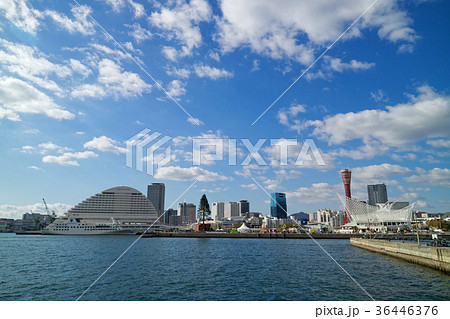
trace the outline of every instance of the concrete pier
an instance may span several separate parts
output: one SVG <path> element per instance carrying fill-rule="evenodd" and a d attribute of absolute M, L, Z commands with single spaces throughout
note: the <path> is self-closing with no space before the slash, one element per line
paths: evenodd
<path fill-rule="evenodd" d="M 444 272 L 450 275 L 450 247 L 435 247 L 415 244 L 411 243 L 393 242 L 385 240 L 352 238 L 350 240 L 351 245 L 370 251 L 379 253 L 391 256 L 439 270 Z"/>

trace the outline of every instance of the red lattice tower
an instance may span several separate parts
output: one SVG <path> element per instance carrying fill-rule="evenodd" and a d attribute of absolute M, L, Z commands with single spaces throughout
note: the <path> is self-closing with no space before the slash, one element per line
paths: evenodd
<path fill-rule="evenodd" d="M 341 175 L 343 180 L 345 192 L 346 197 L 351 198 L 351 186 L 350 188 L 351 182 L 351 170 L 349 169 L 345 169 L 341 170 Z M 350 221 L 347 210 L 346 208 L 344 220 L 344 224 L 346 224 Z"/>

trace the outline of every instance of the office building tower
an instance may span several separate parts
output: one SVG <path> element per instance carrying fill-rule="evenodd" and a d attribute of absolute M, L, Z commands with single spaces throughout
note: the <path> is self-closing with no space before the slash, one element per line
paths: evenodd
<path fill-rule="evenodd" d="M 230 218 L 234 217 L 239 216 L 239 210 L 238 203 L 236 202 L 227 202 L 226 204 L 225 202 L 224 213 L 224 217 L 226 218 Z"/>
<path fill-rule="evenodd" d="M 286 219 L 287 217 L 287 210 L 286 197 L 285 193 L 271 193 L 270 210 L 270 212 L 271 216 L 277 218 L 282 219 Z"/>
<path fill-rule="evenodd" d="M 250 203 L 246 200 L 241 200 L 238 202 L 238 206 L 239 214 L 240 216 L 244 216 L 248 213 L 250 212 Z"/>
<path fill-rule="evenodd" d="M 158 217 L 162 215 L 164 213 L 165 191 L 165 184 L 163 183 L 153 183 L 150 185 L 148 185 L 147 193 L 147 197 L 153 205 L 158 213 Z M 160 220 L 161 223 L 164 220 Z"/>
<path fill-rule="evenodd" d="M 214 202 L 213 204 L 212 202 L 211 216 L 213 220 L 217 221 L 221 221 L 224 217 L 224 210 L 225 204 L 222 202 Z"/>
<path fill-rule="evenodd" d="M 195 205 L 191 203 L 187 203 L 183 202 L 178 204 L 177 215 L 177 216 L 181 216 L 183 225 L 184 224 L 188 224 L 197 222 L 196 221 L 196 205 Z"/>
<path fill-rule="evenodd" d="M 382 204 L 388 202 L 387 192 L 386 185 L 384 184 L 377 184 L 375 185 L 369 185 L 367 186 L 368 192 L 368 203 L 369 205 L 376 206 L 376 204 Z"/>

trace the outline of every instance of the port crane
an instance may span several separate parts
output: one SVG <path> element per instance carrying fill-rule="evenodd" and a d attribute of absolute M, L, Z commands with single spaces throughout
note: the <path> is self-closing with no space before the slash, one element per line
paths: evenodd
<path fill-rule="evenodd" d="M 44 198 L 42 199 L 45 206 L 45 207 L 47 214 L 50 218 L 50 222 L 52 222 L 56 219 L 56 215 L 54 211 L 52 211 L 52 214 L 51 214 L 46 202 Z"/>

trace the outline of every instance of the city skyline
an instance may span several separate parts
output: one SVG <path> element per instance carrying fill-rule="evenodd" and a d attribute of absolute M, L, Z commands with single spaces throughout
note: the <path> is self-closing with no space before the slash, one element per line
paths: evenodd
<path fill-rule="evenodd" d="M 444 1 L 378 2 L 325 54 L 320 56 L 374 1 L 342 2 L 337 5 L 325 0 L 308 4 L 286 1 L 284 7 L 262 1 L 258 11 L 248 2 L 191 0 L 158 4 L 136 1 L 116 7 L 107 1 L 88 1 L 80 4 L 52 1 L 23 1 L 23 7 L 16 6 L 14 0 L 5 0 L 0 7 L 0 133 L 1 166 L 0 216 L 17 218 L 28 211 L 44 212 L 42 198 L 60 215 L 85 198 L 101 190 L 120 185 L 130 186 L 145 194 L 147 185 L 160 182 L 166 185 L 166 209 L 197 178 L 201 179 L 180 199 L 197 205 L 204 192 L 211 203 L 245 199 L 251 203 L 251 211 L 267 212 L 270 199 L 258 183 L 268 192 L 286 192 L 291 212 L 310 212 L 321 208 L 344 209 L 337 195 L 344 193 L 340 169 L 352 169 L 352 198 L 367 200 L 367 185 L 385 183 L 389 190 L 389 201 L 417 202 L 415 208 L 432 213 L 449 211 L 450 170 L 449 165 L 450 131 L 447 124 L 450 113 L 447 58 L 449 30 L 445 12 L 449 12 L 450 4 Z M 126 141 L 146 127 L 171 138 L 172 160 L 151 176 L 126 166 Z M 229 165 L 228 161 L 206 161 L 198 166 L 192 164 L 192 142 L 194 138 L 237 139 L 237 165 Z M 291 144 L 293 139 L 303 142 L 312 139 L 327 165 L 322 166 L 306 158 L 302 166 L 293 165 L 301 148 Z M 247 165 L 241 165 L 248 153 L 242 141 L 245 137 L 254 145 L 261 139 L 280 139 L 276 144 L 266 142 L 260 150 L 268 165 L 258 165 L 252 157 Z M 290 148 L 286 165 L 279 164 L 280 148 Z M 90 16 L 94 18 L 117 42 L 106 36 Z M 156 80 L 171 96 L 166 96 L 152 79 Z M 290 87 L 306 69 L 305 75 Z"/>

